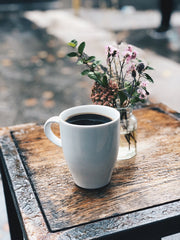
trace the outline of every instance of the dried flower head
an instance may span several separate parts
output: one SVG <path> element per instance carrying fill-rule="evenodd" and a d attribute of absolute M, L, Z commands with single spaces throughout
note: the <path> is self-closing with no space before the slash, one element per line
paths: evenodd
<path fill-rule="evenodd" d="M 101 86 L 99 83 L 95 82 L 93 85 L 92 89 L 91 98 L 93 103 L 99 105 L 104 105 L 106 106 L 115 107 L 116 103 L 115 101 L 117 97 L 118 93 L 118 86 L 116 82 L 110 81 L 106 87 Z"/>

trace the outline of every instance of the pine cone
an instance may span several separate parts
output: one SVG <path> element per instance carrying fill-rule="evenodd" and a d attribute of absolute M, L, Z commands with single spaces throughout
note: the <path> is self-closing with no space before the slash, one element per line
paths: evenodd
<path fill-rule="evenodd" d="M 107 106 L 114 107 L 116 106 L 116 102 L 115 101 L 117 97 L 118 91 L 118 86 L 116 82 L 110 80 L 107 86 L 108 87 L 104 87 L 100 85 L 100 84 L 96 82 L 93 84 L 91 96 L 92 101 L 94 104 Z"/>

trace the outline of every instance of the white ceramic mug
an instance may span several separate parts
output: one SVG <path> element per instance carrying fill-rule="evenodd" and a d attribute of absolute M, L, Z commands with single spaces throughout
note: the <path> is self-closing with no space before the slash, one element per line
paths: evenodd
<path fill-rule="evenodd" d="M 63 148 L 64 155 L 75 184 L 83 188 L 90 189 L 94 189 L 102 187 L 108 184 L 111 178 L 112 173 L 115 162 L 116 161 L 119 147 L 120 116 L 119 112 L 115 109 L 110 107 L 105 106 L 93 105 L 83 105 L 70 108 L 61 112 L 59 116 L 54 116 L 47 120 L 44 126 L 44 130 L 46 135 L 49 139 L 51 141 L 58 146 Z M 66 121 L 69 117 L 75 115 L 82 114 L 84 113 L 92 113 L 106 116 L 112 120 L 108 122 L 98 125 L 77 125 L 69 123 Z M 58 123 L 60 127 L 61 139 L 54 135 L 51 129 L 51 123 Z"/>

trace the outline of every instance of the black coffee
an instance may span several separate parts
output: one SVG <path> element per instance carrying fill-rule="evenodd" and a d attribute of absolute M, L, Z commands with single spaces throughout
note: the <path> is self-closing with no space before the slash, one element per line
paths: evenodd
<path fill-rule="evenodd" d="M 81 114 L 70 116 L 66 121 L 69 123 L 77 125 L 97 125 L 106 123 L 112 121 L 112 119 L 108 117 L 102 115 L 91 113 L 83 113 L 85 114 Z"/>

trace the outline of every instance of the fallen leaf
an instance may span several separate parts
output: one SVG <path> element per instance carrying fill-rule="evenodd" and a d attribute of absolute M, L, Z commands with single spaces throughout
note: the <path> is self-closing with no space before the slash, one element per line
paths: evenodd
<path fill-rule="evenodd" d="M 50 99 L 54 97 L 54 93 L 51 91 L 45 91 L 44 93 L 43 91 L 42 97 L 45 99 Z"/>
<path fill-rule="evenodd" d="M 24 101 L 24 105 L 27 107 L 32 107 L 36 105 L 37 105 L 38 102 L 37 98 L 30 98 L 25 100 Z"/>
<path fill-rule="evenodd" d="M 31 58 L 31 62 L 34 63 L 38 63 L 39 61 L 39 57 L 37 56 L 32 56 Z"/>
<path fill-rule="evenodd" d="M 44 107 L 47 108 L 53 108 L 55 105 L 55 101 L 51 100 L 47 100 L 43 102 Z"/>
<path fill-rule="evenodd" d="M 12 65 L 12 61 L 9 59 L 3 59 L 2 61 L 2 65 L 6 67 L 8 67 Z"/>
<path fill-rule="evenodd" d="M 52 54 L 48 54 L 47 59 L 46 57 L 47 62 L 55 62 L 56 59 L 55 58 Z"/>
<path fill-rule="evenodd" d="M 65 74 L 63 75 L 68 75 L 72 73 L 73 69 L 69 67 L 64 67 L 61 69 L 61 73 Z"/>
<path fill-rule="evenodd" d="M 38 70 L 38 75 L 43 76 L 47 75 L 46 74 L 46 69 L 42 68 Z"/>
<path fill-rule="evenodd" d="M 57 44 L 55 40 L 50 40 L 47 44 L 48 47 L 55 47 Z"/>
<path fill-rule="evenodd" d="M 60 58 L 64 58 L 66 56 L 67 52 L 64 50 L 62 49 L 57 52 L 57 57 Z"/>
<path fill-rule="evenodd" d="M 38 52 L 38 54 L 39 58 L 43 59 L 47 58 L 48 54 L 46 51 L 42 51 Z"/>

